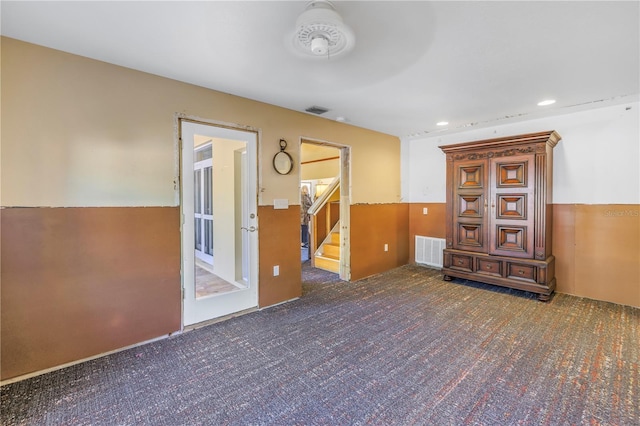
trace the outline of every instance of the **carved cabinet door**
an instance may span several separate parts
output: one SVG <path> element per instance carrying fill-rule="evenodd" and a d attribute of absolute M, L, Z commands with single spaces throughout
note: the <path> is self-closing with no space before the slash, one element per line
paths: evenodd
<path fill-rule="evenodd" d="M 490 223 L 489 237 L 490 239 L 489 254 L 526 258 L 534 258 L 534 226 L 535 178 L 535 155 L 520 155 L 513 156 L 493 158 L 489 159 L 490 201 L 489 211 Z"/>
<path fill-rule="evenodd" d="M 487 252 L 488 242 L 487 236 L 488 228 L 487 207 L 488 181 L 488 164 L 486 160 L 465 160 L 455 162 L 453 174 L 453 227 L 452 232 L 453 248 L 463 250 L 478 252 Z"/>

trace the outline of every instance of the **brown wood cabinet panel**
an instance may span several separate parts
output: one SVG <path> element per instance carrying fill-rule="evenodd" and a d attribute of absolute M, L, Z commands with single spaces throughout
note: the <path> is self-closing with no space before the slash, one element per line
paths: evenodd
<path fill-rule="evenodd" d="M 488 258 L 478 258 L 477 261 L 476 271 L 478 274 L 482 274 L 499 277 L 503 277 L 503 270 L 502 266 L 503 262 L 499 260 Z"/>
<path fill-rule="evenodd" d="M 533 257 L 534 250 L 533 219 L 535 180 L 534 154 L 489 158 L 491 172 L 488 190 L 491 194 L 491 204 L 488 219 L 490 223 L 489 236 L 489 254 L 529 258 Z"/>
<path fill-rule="evenodd" d="M 536 282 L 537 271 L 536 267 L 529 265 L 509 262 L 507 268 L 507 277 L 512 278 Z"/>
<path fill-rule="evenodd" d="M 455 166 L 452 175 L 454 180 L 452 184 L 455 189 L 455 194 L 452 200 L 453 205 L 451 209 L 456 218 L 456 226 L 452 229 L 453 237 L 453 247 L 457 249 L 481 252 L 487 251 L 487 206 L 486 191 L 488 176 L 488 168 L 486 162 L 473 159 L 469 161 L 459 161 Z"/>
<path fill-rule="evenodd" d="M 458 254 L 453 254 L 451 258 L 451 263 L 450 267 L 453 269 L 470 272 L 473 272 L 472 266 L 473 264 L 473 259 L 471 256 Z"/>
<path fill-rule="evenodd" d="M 544 132 L 444 146 L 440 147 L 446 155 L 447 165 L 447 191 L 446 243 L 443 271 L 447 280 L 453 277 L 464 278 L 521 289 L 538 293 L 541 300 L 547 300 L 555 289 L 554 264 L 555 259 L 551 253 L 552 242 L 551 238 L 552 214 L 551 201 L 552 175 L 552 150 L 559 141 L 561 137 L 554 131 Z"/>

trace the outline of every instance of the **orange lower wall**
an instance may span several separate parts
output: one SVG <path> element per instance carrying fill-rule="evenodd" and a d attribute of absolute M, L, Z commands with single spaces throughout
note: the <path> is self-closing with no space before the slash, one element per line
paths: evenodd
<path fill-rule="evenodd" d="M 553 249 L 556 260 L 557 291 L 584 297 L 627 305 L 640 307 L 640 205 L 574 205 L 554 204 Z"/>
<path fill-rule="evenodd" d="M 3 380 L 75 361 L 141 342 L 179 330 L 181 324 L 179 207 L 131 208 L 0 208 L 1 244 L 1 375 Z M 640 307 L 640 205 L 554 205 L 553 250 L 556 260 L 557 292 Z M 356 280 L 413 262 L 414 235 L 444 238 L 444 203 L 355 205 L 351 207 L 351 279 Z M 301 296 L 300 229 L 298 208 L 275 210 L 270 206 L 259 207 L 259 306 L 264 307 Z M 273 277 L 274 265 L 280 266 L 280 276 Z"/>
<path fill-rule="evenodd" d="M 556 258 L 556 266 L 557 292 L 632 306 L 640 307 L 640 205 L 597 205 L 553 204 L 554 217 L 552 230 L 553 238 L 553 253 Z M 445 203 L 413 203 L 409 208 L 410 222 L 411 254 L 410 262 L 414 262 L 414 239 L 415 235 L 445 238 Z M 428 214 L 423 216 L 422 207 L 428 207 Z"/>
<path fill-rule="evenodd" d="M 149 207 L 144 208 L 8 208 L 0 210 L 1 242 L 1 277 L 2 288 L 1 311 L 1 379 L 6 379 L 57 366 L 149 340 L 181 329 L 179 207 Z"/>
<path fill-rule="evenodd" d="M 2 258 L 1 263 L 1 379 L 4 380 L 87 358 L 178 331 L 181 327 L 180 227 L 178 207 L 148 207 L 144 208 L 12 208 L 0 209 Z M 301 281 L 299 208 L 275 210 L 270 206 L 259 208 L 259 306 L 265 307 L 301 296 Z M 280 265 L 280 276 L 273 277 L 273 265 Z"/>
<path fill-rule="evenodd" d="M 409 257 L 409 204 L 404 203 L 400 204 L 364 204 L 351 206 L 350 213 L 351 279 L 353 281 L 382 272 L 408 263 Z M 388 244 L 388 251 L 384 251 L 384 244 Z"/>
<path fill-rule="evenodd" d="M 301 256 L 300 243 L 301 239 L 300 212 L 299 206 L 291 206 L 287 209 L 275 209 L 271 206 L 262 206 L 258 208 L 259 231 L 259 307 L 265 307 L 301 296 Z M 275 265 L 279 265 L 279 276 L 273 277 L 273 269 Z"/>
<path fill-rule="evenodd" d="M 408 260 L 409 249 L 408 238 L 408 204 L 378 204 L 366 205 L 351 205 L 350 215 L 351 233 L 351 281 L 356 280 L 406 264 Z M 260 242 L 259 303 L 261 308 L 301 296 L 300 225 L 299 208 L 291 205 L 288 209 L 276 210 L 269 206 L 261 206 L 259 210 Z M 279 265 L 280 275 L 276 277 L 272 276 L 274 265 Z M 389 251 L 384 252 L 384 244 L 388 244 Z"/>
<path fill-rule="evenodd" d="M 172 333 L 181 328 L 179 207 L 133 208 L 0 208 L 2 258 L 1 263 L 2 298 L 1 348 L 3 380 L 43 370 L 90 357 Z M 267 205 L 258 209 L 259 229 L 259 307 L 265 307 L 301 296 L 300 225 L 299 208 L 276 210 Z M 351 212 L 351 259 L 352 281 L 408 263 L 408 204 L 386 204 L 353 206 Z M 272 276 L 275 264 L 281 269 L 278 277 Z M 387 243 L 390 251 L 382 250 Z"/>
<path fill-rule="evenodd" d="M 413 203 L 409 205 L 409 226 L 410 248 L 409 263 L 415 263 L 415 235 L 437 238 L 445 238 L 445 223 L 446 203 Z M 424 208 L 427 208 L 427 214 L 422 213 Z"/>

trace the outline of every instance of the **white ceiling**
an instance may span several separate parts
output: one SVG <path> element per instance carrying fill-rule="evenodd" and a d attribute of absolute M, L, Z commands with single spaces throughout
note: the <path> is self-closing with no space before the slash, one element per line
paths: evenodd
<path fill-rule="evenodd" d="M 19 2 L 1 1 L 1 33 L 6 36 L 256 100 L 299 111 L 313 105 L 329 108 L 325 118 L 345 117 L 350 124 L 406 138 L 419 137 L 434 132 L 450 132 L 586 108 L 639 100 L 640 87 L 640 2 L 548 1 L 527 2 L 333 1 L 334 6 L 356 35 L 355 49 L 346 56 L 332 59 L 301 58 L 286 48 L 298 17 L 308 1 L 118 2 L 74 1 Z M 544 108 L 535 104 L 549 97 L 558 103 Z M 449 121 L 446 127 L 435 126 L 438 121 Z"/>

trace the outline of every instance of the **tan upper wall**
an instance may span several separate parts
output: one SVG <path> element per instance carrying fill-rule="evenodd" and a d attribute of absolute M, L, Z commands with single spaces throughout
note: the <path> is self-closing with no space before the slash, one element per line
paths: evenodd
<path fill-rule="evenodd" d="M 352 203 L 394 203 L 400 201 L 400 141 L 395 137 L 234 96 L 94 60 L 2 37 L 1 109 L 1 206 L 173 206 L 179 202 L 173 185 L 177 174 L 177 151 L 175 137 L 176 113 L 255 128 L 260 131 L 259 158 L 260 205 L 273 205 L 273 198 L 288 198 L 292 204 L 298 203 L 300 168 L 296 165 L 290 175 L 280 176 L 270 167 L 281 137 L 289 142 L 287 150 L 298 165 L 300 141 L 306 138 L 351 146 Z"/>
<path fill-rule="evenodd" d="M 301 167 L 301 179 L 304 180 L 330 179 L 340 175 L 340 163 L 339 159 L 334 159 L 314 163 L 304 164 Z"/>
<path fill-rule="evenodd" d="M 333 178 L 340 175 L 340 150 L 335 147 L 326 146 L 309 143 L 302 143 L 300 152 L 302 162 L 300 174 L 302 180 L 315 180 L 320 179 Z"/>

